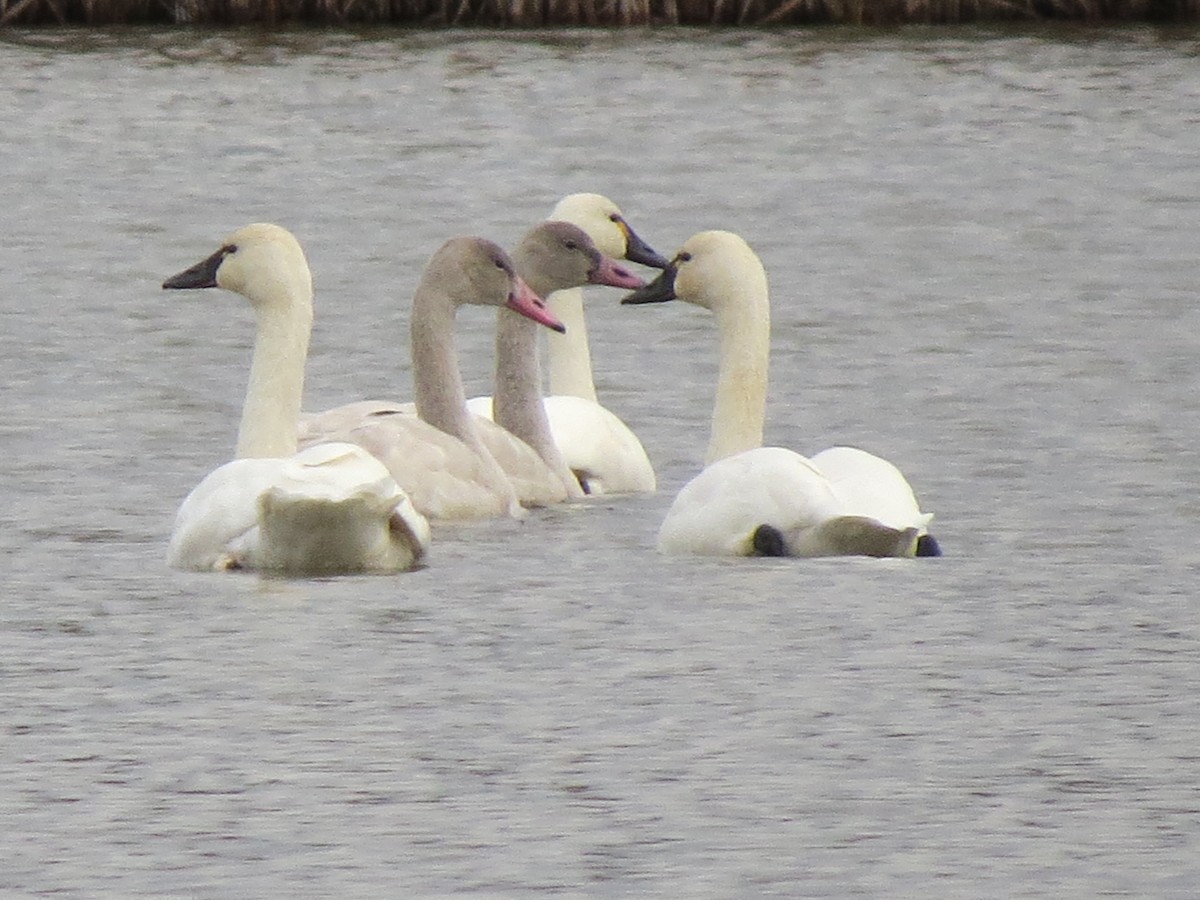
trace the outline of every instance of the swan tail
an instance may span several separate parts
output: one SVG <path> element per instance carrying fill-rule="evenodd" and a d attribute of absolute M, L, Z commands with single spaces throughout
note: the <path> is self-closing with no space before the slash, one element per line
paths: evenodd
<path fill-rule="evenodd" d="M 430 533 L 427 521 L 420 515 L 381 463 L 360 448 L 347 444 L 328 444 L 311 447 L 292 458 L 275 484 L 259 496 L 259 538 L 255 562 L 260 569 L 287 573 L 314 574 L 397 571 L 409 569 L 420 562 L 428 548 Z"/>
<path fill-rule="evenodd" d="M 840 516 L 823 522 L 800 533 L 791 544 L 791 555 L 808 557 L 854 555 L 874 557 L 912 557 L 917 554 L 920 529 L 913 527 L 898 529 L 884 525 L 874 519 L 861 516 Z"/>

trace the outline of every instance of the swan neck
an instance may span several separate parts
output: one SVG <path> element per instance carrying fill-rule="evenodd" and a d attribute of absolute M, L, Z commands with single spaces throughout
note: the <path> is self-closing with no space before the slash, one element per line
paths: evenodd
<path fill-rule="evenodd" d="M 554 440 L 541 394 L 541 375 L 537 355 L 537 333 L 540 326 L 525 317 L 506 309 L 498 311 L 496 339 L 496 366 L 493 399 L 493 417 L 497 424 L 531 447 L 566 485 L 575 485 L 575 479 L 568 469 Z"/>
<path fill-rule="evenodd" d="M 498 312 L 496 339 L 496 359 L 493 413 L 496 423 L 536 449 L 535 442 L 549 437 L 549 426 L 541 400 L 540 369 L 536 354 L 537 323 L 505 308 Z"/>
<path fill-rule="evenodd" d="M 239 429 L 236 458 L 278 458 L 293 455 L 297 450 L 297 423 L 300 415 L 305 365 L 313 317 L 311 295 L 294 298 L 291 303 L 264 305 L 257 314 L 258 324 L 249 378 Z"/>
<path fill-rule="evenodd" d="M 507 502 L 509 514 L 513 514 L 520 509 L 515 493 L 504 472 L 484 444 L 466 404 L 465 392 L 456 356 L 454 340 L 455 303 L 443 292 L 423 281 L 414 297 L 410 325 L 411 353 L 416 411 L 420 419 L 445 433 L 460 440 L 475 452 L 481 463 L 484 482 Z"/>
<path fill-rule="evenodd" d="M 755 296 L 752 303 L 731 305 L 739 308 L 718 311 L 718 326 L 720 334 L 720 358 L 718 381 L 712 417 L 710 441 L 705 461 L 706 465 L 747 450 L 762 447 L 765 416 L 770 337 L 769 310 L 765 296 Z"/>
<path fill-rule="evenodd" d="M 566 327 L 566 334 L 548 333 L 550 394 L 555 395 L 571 395 L 597 402 L 583 304 L 583 289 L 577 287 L 553 292 L 547 299 L 548 307 Z"/>
<path fill-rule="evenodd" d="M 420 290 L 414 299 L 410 329 L 415 402 L 418 416 L 426 422 L 478 449 L 480 442 L 466 407 L 465 391 L 457 362 L 454 340 L 455 306 L 447 300 L 441 302 Z"/>

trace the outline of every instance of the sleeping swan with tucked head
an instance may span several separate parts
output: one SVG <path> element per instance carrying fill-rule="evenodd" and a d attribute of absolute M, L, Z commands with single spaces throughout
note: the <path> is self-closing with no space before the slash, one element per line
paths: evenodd
<path fill-rule="evenodd" d="M 216 253 L 163 283 L 165 289 L 223 288 L 244 295 L 255 310 L 257 333 L 234 460 L 213 471 L 186 497 L 178 512 L 166 556 L 171 567 L 194 570 L 256 569 L 294 575 L 400 571 L 414 567 L 426 554 L 430 538 L 429 526 L 381 463 L 359 447 L 345 443 L 323 443 L 297 453 L 296 428 L 313 313 L 311 274 L 301 247 L 291 232 L 272 224 L 252 224 L 231 234 Z"/>
<path fill-rule="evenodd" d="M 770 337 L 768 284 L 761 262 L 741 237 L 725 231 L 706 231 L 693 236 L 684 245 L 669 268 L 652 284 L 624 298 L 623 303 L 654 303 L 678 298 L 709 310 L 716 316 L 720 340 L 720 365 L 705 469 L 682 488 L 671 506 L 658 534 L 659 550 L 671 554 L 800 556 L 862 555 L 880 557 L 939 555 L 936 544 L 926 531 L 932 515 L 921 513 L 907 481 L 892 464 L 854 448 L 834 448 L 811 460 L 784 448 L 762 447 Z"/>

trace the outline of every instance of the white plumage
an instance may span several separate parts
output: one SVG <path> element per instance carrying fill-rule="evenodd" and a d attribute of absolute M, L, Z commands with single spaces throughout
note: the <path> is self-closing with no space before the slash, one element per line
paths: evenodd
<path fill-rule="evenodd" d="M 907 480 L 891 463 L 854 448 L 833 448 L 810 460 L 788 449 L 761 446 L 765 413 L 767 368 L 769 353 L 769 302 L 766 275 L 758 258 L 741 237 L 727 232 L 711 231 L 698 233 L 684 244 L 670 269 L 648 287 L 625 298 L 626 303 L 650 303 L 678 298 L 706 308 L 716 314 L 720 336 L 720 365 L 706 468 L 679 491 L 659 531 L 659 549 L 670 554 L 827 556 L 834 555 L 911 556 L 937 549 L 926 529 L 931 516 L 920 511 Z"/>
<path fill-rule="evenodd" d="M 244 295 L 255 309 L 258 329 L 235 458 L 207 475 L 180 506 L 167 550 L 168 565 L 191 570 L 250 568 L 295 575 L 401 571 L 415 566 L 429 547 L 429 527 L 379 461 L 357 446 L 343 443 L 319 445 L 297 453 L 295 436 L 312 315 L 311 274 L 295 236 L 278 226 L 256 223 L 233 233 L 217 253 L 163 283 L 169 289 L 222 287 Z"/>

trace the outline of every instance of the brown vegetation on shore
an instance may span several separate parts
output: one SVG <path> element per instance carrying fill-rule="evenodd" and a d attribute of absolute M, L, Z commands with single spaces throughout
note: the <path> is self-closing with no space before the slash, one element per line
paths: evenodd
<path fill-rule="evenodd" d="M 947 24 L 994 21 L 1191 22 L 1200 18 L 1200 0 L 0 0 L 0 26 L 27 25 L 191 24 L 219 26 L 252 24 L 273 25 L 295 24 L 324 25 L 396 24 L 431 26 L 619 26 L 653 24 L 716 25 L 856 24 L 860 25 Z"/>

